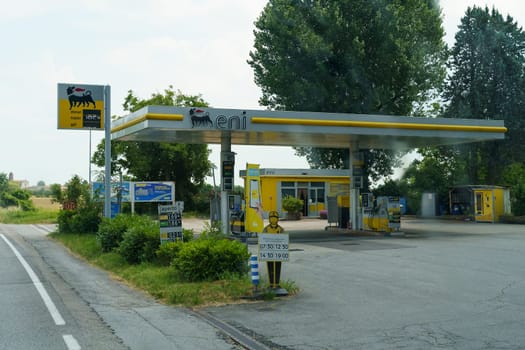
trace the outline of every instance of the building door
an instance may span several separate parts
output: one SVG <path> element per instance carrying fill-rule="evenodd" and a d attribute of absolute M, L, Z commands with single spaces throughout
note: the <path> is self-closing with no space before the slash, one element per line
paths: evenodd
<path fill-rule="evenodd" d="M 309 200 L 308 193 L 308 188 L 304 188 L 298 187 L 297 192 L 297 198 L 303 200 L 303 204 L 302 215 L 306 217 L 307 216 L 309 215 L 308 210 L 308 198 Z"/>
<path fill-rule="evenodd" d="M 317 189 L 313 188 L 311 190 L 310 188 L 310 193 L 308 207 L 308 212 L 309 216 L 319 216 L 318 203 L 317 199 L 318 199 L 317 193 Z"/>
<path fill-rule="evenodd" d="M 474 190 L 475 208 L 475 220 L 482 222 L 494 222 L 493 203 L 493 196 L 491 190 Z"/>
<path fill-rule="evenodd" d="M 323 188 L 310 188 L 309 204 L 308 207 L 309 212 L 309 216 L 314 216 L 316 217 L 320 215 L 320 210 L 325 209 L 325 189 Z"/>

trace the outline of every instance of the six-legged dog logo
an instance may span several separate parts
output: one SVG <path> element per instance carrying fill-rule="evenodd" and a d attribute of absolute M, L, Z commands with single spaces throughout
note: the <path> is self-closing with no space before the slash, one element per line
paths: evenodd
<path fill-rule="evenodd" d="M 189 109 L 189 114 L 191 118 L 192 128 L 197 127 L 205 126 L 206 127 L 212 127 L 213 123 L 209 116 L 209 113 L 202 109 L 194 108 Z"/>
<path fill-rule="evenodd" d="M 96 107 L 95 101 L 93 99 L 91 95 L 91 91 L 80 87 L 69 86 L 66 90 L 68 97 L 69 103 L 69 107 L 70 111 L 73 107 L 89 107 L 90 104 L 93 104 L 93 107 Z"/>

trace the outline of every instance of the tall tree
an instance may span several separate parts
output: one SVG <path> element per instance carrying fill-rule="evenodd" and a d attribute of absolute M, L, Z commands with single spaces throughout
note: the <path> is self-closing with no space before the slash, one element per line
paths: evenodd
<path fill-rule="evenodd" d="M 445 88 L 444 97 L 449 103 L 444 112 L 445 117 L 461 118 L 503 119 L 508 130 L 504 141 L 495 141 L 459 146 L 460 158 L 465 166 L 468 182 L 475 184 L 500 184 L 503 169 L 514 162 L 523 162 L 525 158 L 525 81 L 525 34 L 510 15 L 505 18 L 495 9 L 473 7 L 467 9 L 459 27 L 449 64 L 450 72 Z"/>
<path fill-rule="evenodd" d="M 192 209 L 194 196 L 198 193 L 199 187 L 204 185 L 205 178 L 209 172 L 211 165 L 208 159 L 210 151 L 206 144 L 191 145 L 185 144 L 154 142 L 122 142 L 112 142 L 112 173 L 123 171 L 131 180 L 150 181 L 175 181 L 176 198 L 185 202 L 186 208 Z M 133 112 L 147 105 L 188 106 L 207 107 L 207 103 L 200 96 L 185 95 L 178 91 L 174 91 L 172 85 L 162 93 L 155 93 L 148 99 L 140 99 L 130 90 L 124 101 L 123 106 L 126 111 Z M 99 166 L 104 166 L 104 143 L 102 139 L 93 157 L 93 162 Z"/>
<path fill-rule="evenodd" d="M 270 0 L 256 22 L 254 47 L 248 62 L 254 69 L 255 81 L 262 89 L 261 104 L 274 109 L 352 113 L 406 115 L 412 112 L 414 104 L 426 100 L 429 92 L 441 83 L 445 74 L 444 66 L 446 47 L 442 39 L 444 34 L 439 9 L 433 1 L 409 0 Z M 348 150 L 321 150 L 313 148 L 301 148 L 298 153 L 306 156 L 312 167 L 341 168 L 346 162 Z M 376 175 L 390 172 L 393 153 L 375 152 L 365 156 L 367 164 L 376 170 Z"/>

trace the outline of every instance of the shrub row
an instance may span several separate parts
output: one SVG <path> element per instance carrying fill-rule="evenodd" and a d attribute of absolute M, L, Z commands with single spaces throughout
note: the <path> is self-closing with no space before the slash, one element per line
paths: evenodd
<path fill-rule="evenodd" d="M 112 219 L 103 218 L 97 233 L 97 238 L 103 252 L 117 251 L 129 264 L 136 264 L 144 262 L 151 262 L 171 267 L 176 275 L 183 281 L 195 281 L 216 280 L 226 275 L 236 274 L 242 275 L 247 273 L 249 254 L 247 247 L 239 242 L 227 239 L 212 226 L 207 227 L 197 240 L 193 240 L 193 230 L 184 230 L 184 241 L 171 242 L 160 245 L 159 228 L 158 223 L 145 216 L 131 216 L 121 214 Z"/>

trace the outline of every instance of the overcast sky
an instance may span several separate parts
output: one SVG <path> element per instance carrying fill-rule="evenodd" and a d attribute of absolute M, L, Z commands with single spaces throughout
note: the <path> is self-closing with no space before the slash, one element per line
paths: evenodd
<path fill-rule="evenodd" d="M 133 90 L 138 97 L 147 98 L 154 92 L 161 92 L 170 85 L 186 94 L 200 94 L 213 107 L 220 108 L 265 109 L 257 104 L 261 90 L 254 84 L 252 71 L 246 62 L 253 43 L 253 24 L 267 2 L 262 0 L 151 0 L 147 1 L 125 0 L 92 0 L 83 2 L 59 0 L 22 0 L 8 3 L 0 13 L 0 36 L 2 49 L 0 59 L 0 173 L 13 173 L 16 180 L 26 179 L 33 185 L 41 180 L 48 184 L 66 182 L 75 174 L 87 180 L 89 176 L 90 139 L 88 130 L 57 130 L 57 83 L 79 83 L 111 86 L 111 106 L 113 115 L 124 115 L 121 105 L 128 90 Z M 468 6 L 493 6 L 504 15 L 510 14 L 521 26 L 525 23 L 525 3 L 521 0 L 494 0 L 490 1 L 442 0 L 446 40 L 451 46 L 460 20 Z M 248 162 L 260 164 L 263 168 L 308 168 L 305 160 L 295 156 L 291 148 L 232 146 L 232 151 L 237 152 L 236 173 Z M 92 153 L 103 136 L 103 132 L 95 130 L 92 134 Z M 211 161 L 218 165 L 220 146 L 212 146 Z"/>

